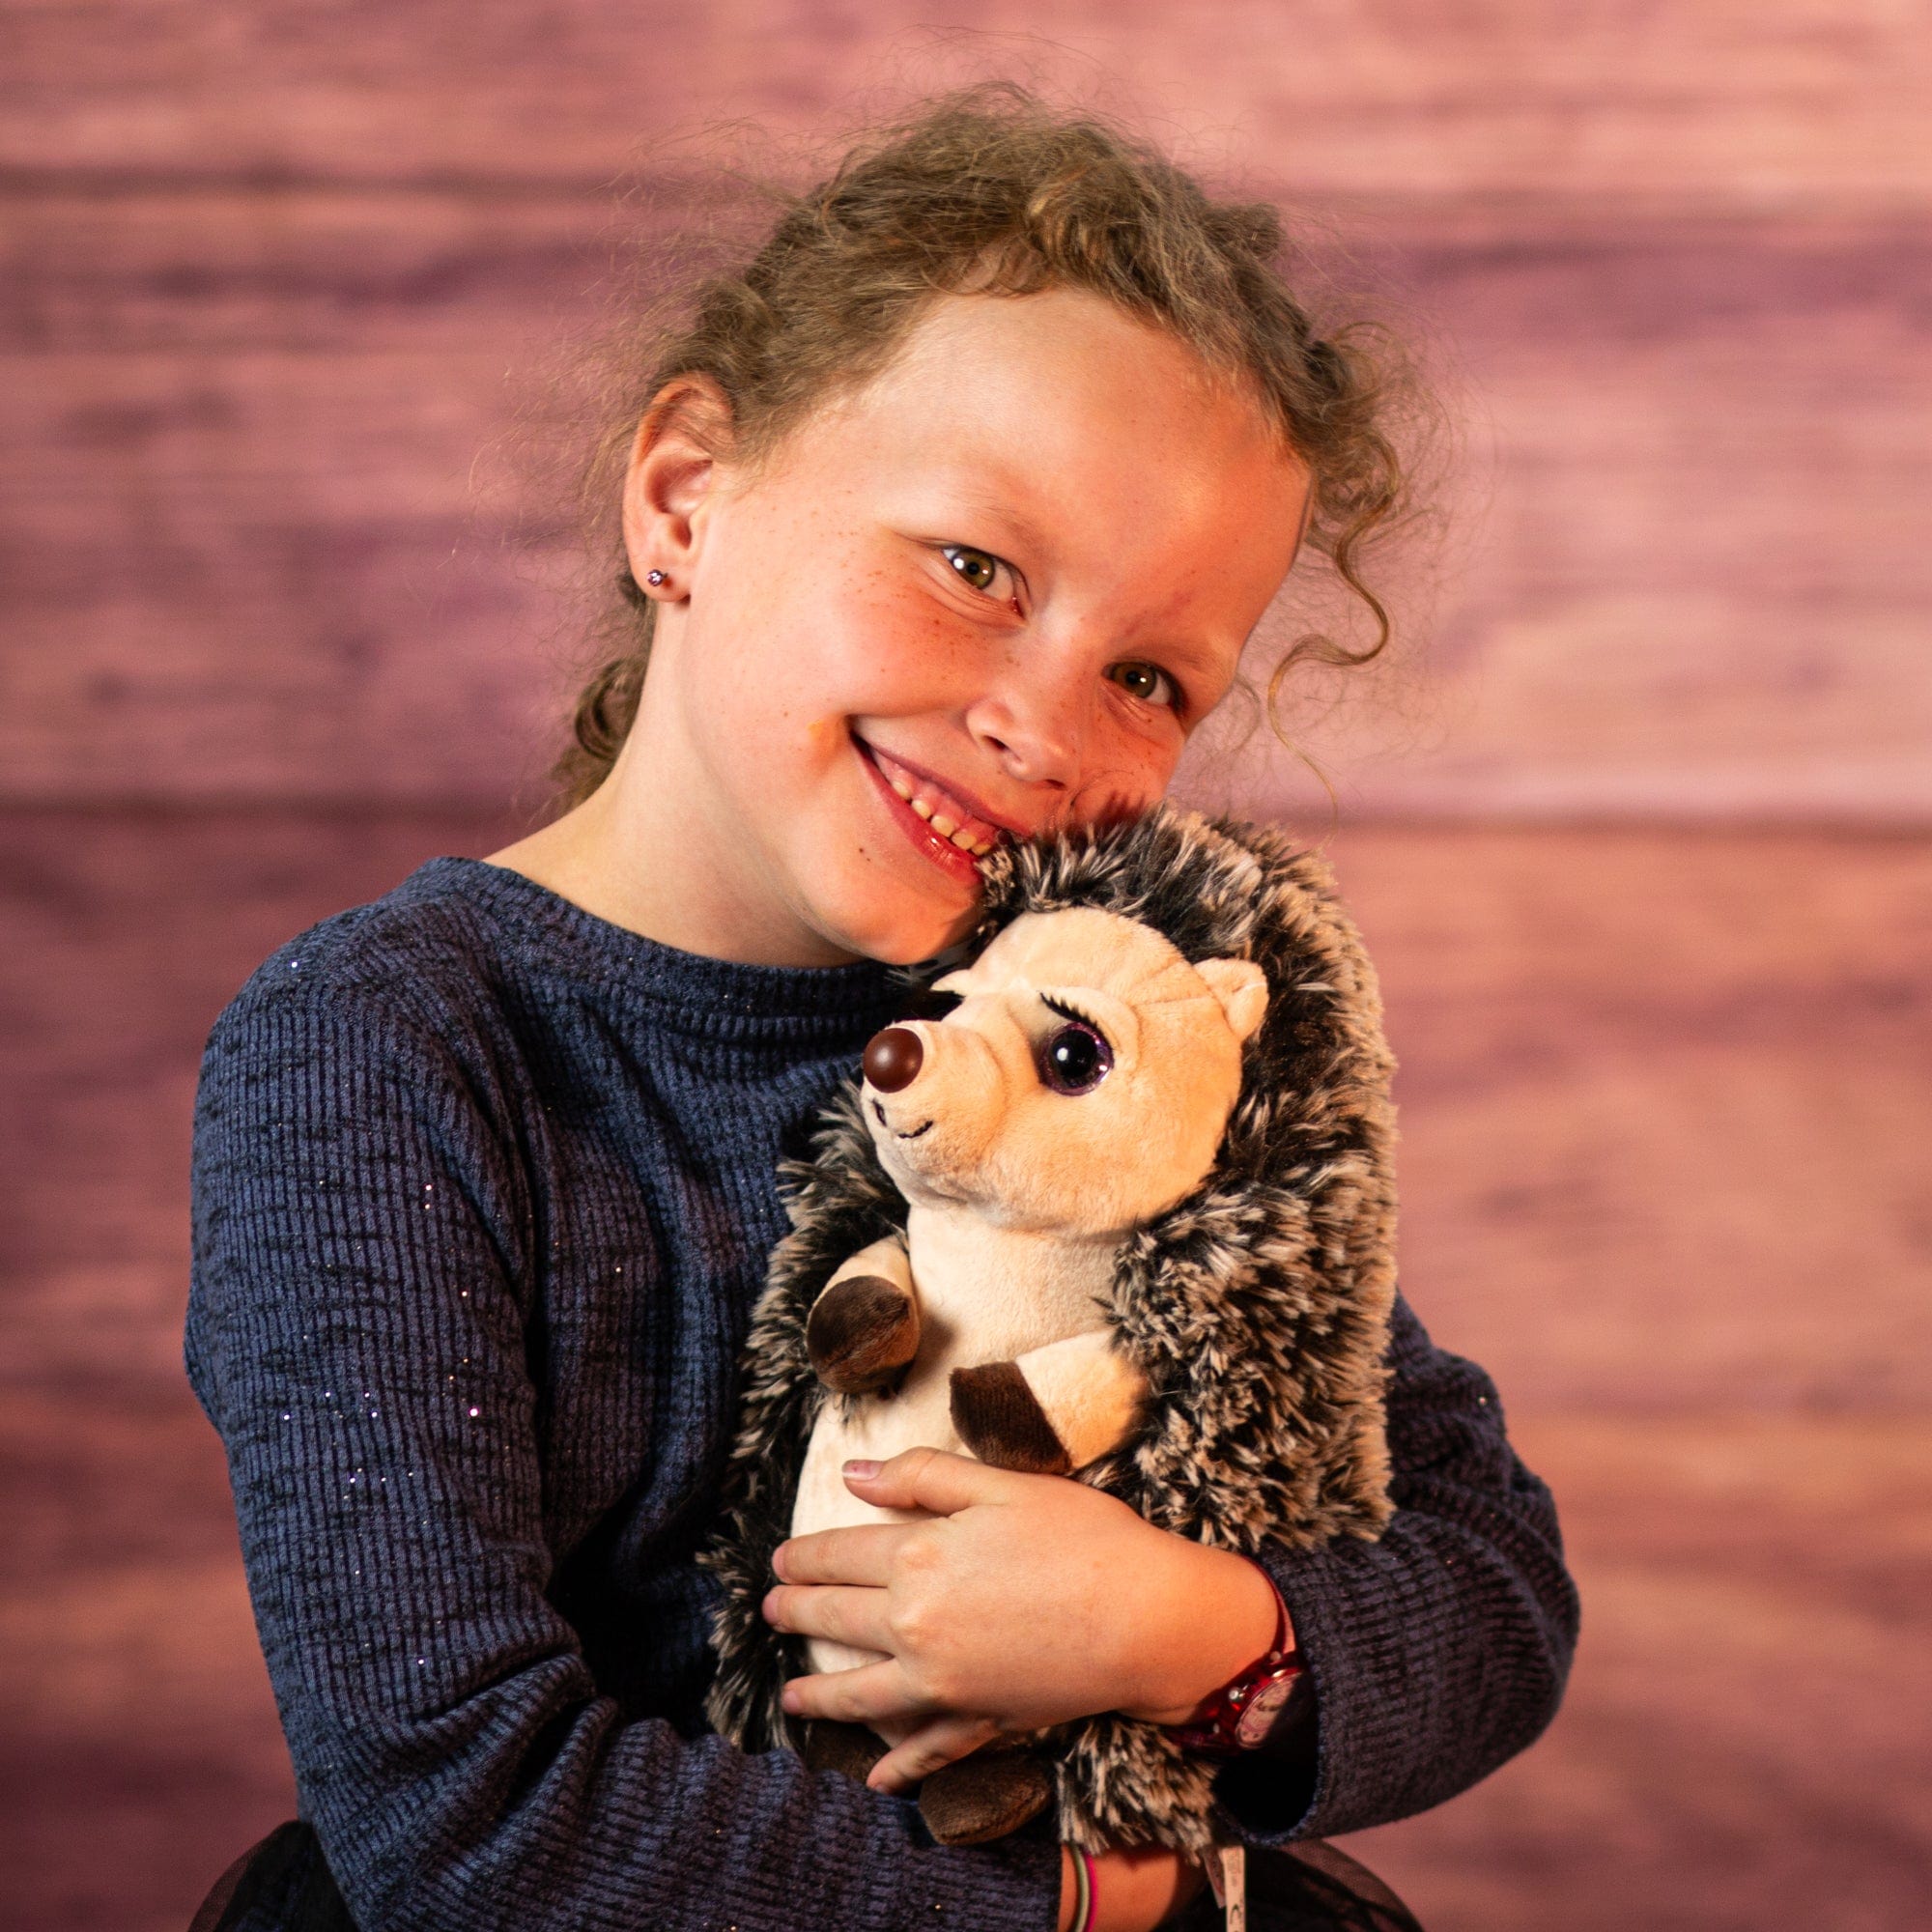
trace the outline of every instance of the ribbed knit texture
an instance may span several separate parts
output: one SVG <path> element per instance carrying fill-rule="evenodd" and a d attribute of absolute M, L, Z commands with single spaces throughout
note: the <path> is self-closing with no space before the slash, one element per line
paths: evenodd
<path fill-rule="evenodd" d="M 196 1124 L 188 1376 L 226 1445 L 251 1594 L 306 1817 L 362 1932 L 595 1932 L 595 1928 L 1050 1928 L 1056 1920 L 1059 1852 L 1038 1833 L 974 1850 L 933 1847 L 912 1806 L 776 1752 L 747 1757 L 702 1730 L 711 1578 L 695 1565 L 734 1430 L 738 1353 L 782 1216 L 776 1163 L 898 1003 L 887 969 L 751 967 L 677 952 L 600 921 L 517 874 L 471 860 L 436 859 L 377 903 L 324 923 L 270 958 L 216 1024 L 204 1064 Z M 1399 1305 L 1390 1410 L 1400 1509 L 1382 1543 L 1272 1559 L 1320 1690 L 1312 1747 L 1231 1766 L 1220 1788 L 1257 1846 L 1384 1822 L 1459 1791 L 1533 1738 L 1556 1708 L 1577 1620 L 1548 1494 L 1510 1453 L 1493 1389 L 1476 1368 L 1438 1351 Z M 265 1932 L 296 1918 L 271 1903 L 248 1918 Z"/>

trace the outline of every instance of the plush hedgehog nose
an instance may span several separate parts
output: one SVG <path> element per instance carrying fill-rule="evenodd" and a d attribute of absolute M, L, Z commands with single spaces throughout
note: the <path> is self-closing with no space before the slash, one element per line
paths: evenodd
<path fill-rule="evenodd" d="M 868 1041 L 862 1058 L 862 1067 L 866 1078 L 878 1092 L 891 1094 L 900 1091 L 916 1078 L 923 1065 L 923 1049 L 919 1036 L 904 1026 L 890 1026 L 877 1034 Z"/>

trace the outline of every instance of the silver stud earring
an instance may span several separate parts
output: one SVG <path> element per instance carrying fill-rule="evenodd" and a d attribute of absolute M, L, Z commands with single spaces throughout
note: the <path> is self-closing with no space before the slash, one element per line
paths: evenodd
<path fill-rule="evenodd" d="M 662 569 L 654 568 L 646 573 L 646 582 L 654 587 L 662 586 L 667 581 L 667 575 Z"/>

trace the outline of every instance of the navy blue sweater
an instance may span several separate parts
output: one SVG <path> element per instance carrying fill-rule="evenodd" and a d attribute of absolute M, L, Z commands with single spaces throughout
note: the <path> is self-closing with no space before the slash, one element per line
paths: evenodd
<path fill-rule="evenodd" d="M 784 1227 L 775 1165 L 898 1002 L 888 969 L 755 967 L 687 954 L 602 922 L 520 875 L 473 860 L 436 859 L 380 901 L 323 923 L 269 959 L 215 1025 L 202 1069 L 194 1150 L 194 1269 L 185 1346 L 189 1378 L 225 1443 L 253 1604 L 303 1810 L 362 1932 L 738 1927 L 747 1932 L 962 1926 L 1044 1932 L 1056 1922 L 1058 1849 L 1039 1833 L 971 1850 L 933 1846 L 911 1805 L 776 1752 L 746 1756 L 704 1729 L 710 1576 L 696 1565 L 733 1433 L 739 1352 L 769 1249 Z M 1398 1511 L 1380 1543 L 1268 1556 L 1310 1662 L 1319 1715 L 1303 1754 L 1233 1764 L 1218 1787 L 1256 1846 L 1357 1829 L 1411 1813 L 1463 1789 L 1538 1735 L 1557 1706 L 1577 1618 L 1548 1492 L 1511 1453 L 1492 1385 L 1477 1367 L 1434 1349 L 1406 1303 L 1397 1306 L 1389 1407 Z"/>

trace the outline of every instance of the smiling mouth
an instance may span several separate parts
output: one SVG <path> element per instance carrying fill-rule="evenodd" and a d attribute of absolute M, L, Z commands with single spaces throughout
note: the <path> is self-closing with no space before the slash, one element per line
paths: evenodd
<path fill-rule="evenodd" d="M 880 1103 L 874 1099 L 872 1106 L 875 1117 L 895 1137 L 907 1140 L 921 1136 L 935 1123 L 931 1118 L 920 1127 L 909 1132 L 901 1132 L 892 1128 Z"/>
<path fill-rule="evenodd" d="M 978 861 L 1013 839 L 1012 829 L 974 814 L 972 809 L 936 781 L 905 765 L 854 732 L 854 743 L 903 807 L 920 820 L 922 830 L 935 841 Z"/>

